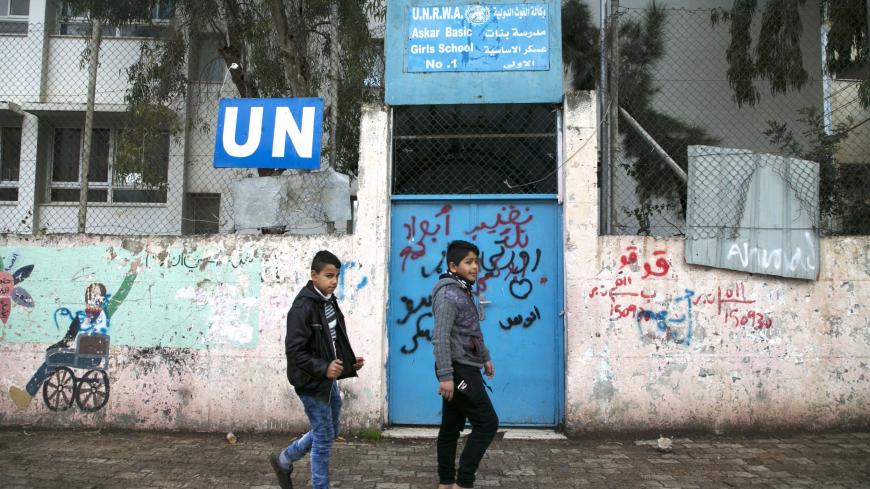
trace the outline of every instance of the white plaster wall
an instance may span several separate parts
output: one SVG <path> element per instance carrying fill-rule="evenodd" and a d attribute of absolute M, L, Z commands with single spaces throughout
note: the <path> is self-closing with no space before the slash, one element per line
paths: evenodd
<path fill-rule="evenodd" d="M 364 114 L 357 226 L 354 235 L 285 236 L 214 236 L 205 238 L 56 236 L 33 238 L 6 236 L 0 242 L 3 255 L 8 257 L 13 251 L 37 247 L 45 251 L 103 247 L 108 260 L 118 254 L 165 256 L 167 252 L 213 248 L 223 250 L 211 259 L 223 261 L 241 252 L 257 258 L 260 268 L 256 343 L 251 349 L 214 344 L 192 348 L 165 348 L 158 344 L 145 347 L 112 346 L 110 368 L 111 396 L 107 406 L 91 415 L 74 408 L 64 412 L 51 412 L 38 397 L 23 411 L 17 409 L 7 394 L 10 386 L 23 386 L 44 357 L 48 344 L 12 342 L 5 328 L 0 336 L 0 425 L 25 425 L 75 427 L 103 427 L 172 430 L 304 430 L 308 424 L 301 405 L 287 381 L 283 341 L 286 327 L 286 314 L 297 291 L 308 281 L 311 257 L 320 249 L 331 249 L 345 264 L 341 303 L 347 322 L 354 351 L 368 360 L 359 378 L 340 381 L 344 398 L 343 425 L 356 428 L 382 425 L 386 402 L 385 379 L 386 269 L 389 209 L 387 170 L 388 135 L 386 110 L 369 108 Z M 166 283 L 136 281 L 133 286 L 150 290 L 163 287 L 199 290 L 203 277 L 192 269 L 190 279 Z M 150 311 L 148 305 L 129 301 L 121 307 L 134 309 L 140 320 L 133 324 L 112 327 L 149 328 Z M 232 297 L 210 297 L 205 300 L 231 309 L 242 306 Z M 168 305 L 181 319 L 189 313 L 184 300 Z M 16 304 L 11 321 L 21 318 L 29 313 Z M 50 262 L 35 266 L 50 267 Z M 51 298 L 34 297 L 38 301 Z"/>
<path fill-rule="evenodd" d="M 683 241 L 627 236 L 597 236 L 597 204 L 594 101 L 585 93 L 569 97 L 566 115 L 566 156 L 577 155 L 566 162 L 565 229 L 566 323 L 566 428 L 568 432 L 763 429 L 788 428 L 813 429 L 868 425 L 870 414 L 870 325 L 865 303 L 870 294 L 870 237 L 823 239 L 821 243 L 821 274 L 818 281 L 801 281 L 685 265 Z M 674 342 L 685 337 L 687 323 L 667 322 L 687 316 L 687 300 L 678 299 L 688 289 L 694 293 L 691 315 L 693 330 L 691 341 Z M 661 332 L 655 319 L 636 321 L 639 310 L 655 316 L 666 310 Z M 762 328 L 753 327 L 751 315 L 763 314 Z M 620 317 L 619 310 L 629 310 L 627 317 Z"/>

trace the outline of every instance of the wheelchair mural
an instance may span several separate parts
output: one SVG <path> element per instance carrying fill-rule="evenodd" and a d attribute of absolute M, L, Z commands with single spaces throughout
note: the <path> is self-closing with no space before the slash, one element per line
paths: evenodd
<path fill-rule="evenodd" d="M 110 389 L 108 373 L 110 338 L 108 332 L 111 325 L 111 317 L 128 295 L 137 276 L 139 264 L 138 260 L 132 262 L 118 290 L 113 294 L 108 294 L 105 285 L 97 282 L 89 284 L 85 289 L 85 309 L 74 312 L 64 306 L 54 312 L 54 326 L 60 330 L 59 318 L 69 318 L 70 322 L 63 338 L 46 350 L 45 361 L 37 368 L 24 389 L 14 386 L 9 388 L 9 395 L 19 409 L 26 409 L 41 387 L 43 400 L 46 406 L 53 411 L 68 410 L 74 402 L 81 410 L 91 412 L 100 410 L 108 402 Z M 82 371 L 81 377 L 76 374 Z"/>
<path fill-rule="evenodd" d="M 61 411 L 70 408 L 74 402 L 83 411 L 93 412 L 102 408 L 108 401 L 110 389 L 107 371 L 109 354 L 109 335 L 94 333 L 86 333 L 78 335 L 75 349 L 59 349 L 49 350 L 46 354 L 45 366 L 49 373 L 43 384 L 42 394 L 45 405 L 53 411 Z M 87 371 L 80 377 L 75 374 L 82 369 Z"/>

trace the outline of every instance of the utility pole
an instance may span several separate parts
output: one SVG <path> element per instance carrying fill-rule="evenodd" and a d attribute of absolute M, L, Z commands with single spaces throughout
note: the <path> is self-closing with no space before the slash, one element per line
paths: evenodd
<path fill-rule="evenodd" d="M 99 59 L 99 53 L 101 42 L 102 21 L 98 20 L 93 20 L 92 27 L 91 50 L 89 64 L 89 75 L 87 101 L 81 157 L 80 202 L 78 220 L 78 233 L 85 233 L 87 214 L 87 200 L 89 176 L 89 166 L 91 153 L 95 96 L 95 92 Z"/>
<path fill-rule="evenodd" d="M 609 77 L 609 117 L 608 121 L 609 139 L 609 158 L 611 166 L 611 178 L 609 182 L 611 199 L 613 199 L 613 185 L 612 170 L 619 154 L 618 148 L 619 140 L 619 75 L 620 65 L 619 42 L 619 0 L 611 0 L 610 27 L 610 51 L 611 55 Z M 611 201 L 609 218 L 612 226 L 616 224 L 616 205 Z"/>
<path fill-rule="evenodd" d="M 611 170 L 611 160 L 609 148 L 609 144 L 608 81 L 607 71 L 608 67 L 606 46 L 607 42 L 607 0 L 599 0 L 599 88 L 598 92 L 600 96 L 599 103 L 599 125 L 601 129 L 598 134 L 600 161 L 600 183 L 599 181 L 601 207 L 599 219 L 600 234 L 605 235 L 609 234 L 612 223 L 610 209 L 612 205 L 611 184 L 612 175 Z"/>

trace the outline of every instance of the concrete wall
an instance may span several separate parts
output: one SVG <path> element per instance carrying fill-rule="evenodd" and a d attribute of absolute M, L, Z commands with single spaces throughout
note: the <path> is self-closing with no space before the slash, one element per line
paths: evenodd
<path fill-rule="evenodd" d="M 867 426 L 870 422 L 870 326 L 865 304 L 870 292 L 870 237 L 823 239 L 821 243 L 821 273 L 818 281 L 793 280 L 686 265 L 683 240 L 597 235 L 598 203 L 595 185 L 594 102 L 581 96 L 569 103 L 566 119 L 566 155 L 577 155 L 566 163 L 565 227 L 566 323 L 566 427 L 569 432 L 687 429 L 713 430 L 794 428 L 815 429 L 844 426 Z"/>
<path fill-rule="evenodd" d="M 150 237 L 132 238 L 77 236 L 3 239 L 0 254 L 10 274 L 32 265 L 31 274 L 16 284 L 33 299 L 30 308 L 13 302 L 6 322 L 0 325 L 0 425 L 85 426 L 156 429 L 231 430 L 301 430 L 308 424 L 301 406 L 287 382 L 283 343 L 286 313 L 297 290 L 307 282 L 310 259 L 317 250 L 330 249 L 345 261 L 338 291 L 356 352 L 369 360 L 360 378 L 341 382 L 345 398 L 344 423 L 358 428 L 382 423 L 385 398 L 384 361 L 387 218 L 387 115 L 382 110 L 365 115 L 363 148 L 371 148 L 362 156 L 357 230 L 354 235 L 303 237 L 228 236 L 190 239 Z M 70 320 L 62 308 L 73 312 L 84 309 L 84 289 L 92 282 L 102 282 L 109 293 L 120 297 L 132 279 L 128 294 L 109 320 L 111 347 L 108 371 L 111 394 L 106 407 L 88 414 L 74 406 L 63 413 L 47 410 L 40 393 L 25 410 L 19 410 L 7 395 L 11 386 L 23 387 L 44 359 L 46 347 L 63 337 Z"/>
<path fill-rule="evenodd" d="M 369 360 L 361 378 L 343 382 L 346 426 L 357 428 L 383 424 L 386 410 L 386 305 L 389 208 L 388 117 L 384 110 L 369 110 L 364 117 L 358 219 L 354 235 L 300 237 L 122 238 L 96 237 L 3 238 L 0 253 L 10 274 L 33 264 L 32 273 L 17 285 L 34 298 L 32 308 L 13 301 L 6 323 L 0 326 L 0 425 L 215 430 L 302 430 L 307 421 L 286 380 L 283 350 L 284 318 L 295 291 L 307 280 L 309 259 L 317 249 L 330 248 L 346 262 L 340 292 L 355 349 Z M 566 299 L 566 429 L 570 432 L 697 429 L 714 430 L 870 426 L 870 322 L 864 304 L 870 295 L 870 239 L 864 237 L 821 240 L 821 273 L 819 281 L 791 280 L 685 265 L 682 240 L 598 236 L 597 163 L 595 101 L 589 94 L 569 96 L 565 116 L 564 211 Z M 112 344 L 109 372 L 112 392 L 107 406 L 91 415 L 74 407 L 64 412 L 48 411 L 39 397 L 21 412 L 6 395 L 10 386 L 22 387 L 43 360 L 47 346 L 62 337 L 68 321 L 53 322 L 60 309 L 81 310 L 86 285 L 100 280 L 114 294 L 131 273 L 136 276 L 128 295 L 109 321 Z"/>

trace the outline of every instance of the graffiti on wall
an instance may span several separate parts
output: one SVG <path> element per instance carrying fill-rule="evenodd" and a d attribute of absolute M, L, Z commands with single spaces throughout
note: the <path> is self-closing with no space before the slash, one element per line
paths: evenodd
<path fill-rule="evenodd" d="M 477 243 L 481 250 L 479 260 L 480 272 L 475 286 L 478 302 L 487 302 L 487 294 L 493 292 L 495 281 L 503 281 L 503 291 L 512 299 L 504 302 L 518 309 L 496 320 L 501 330 L 528 329 L 542 319 L 542 308 L 537 304 L 522 304 L 529 299 L 537 285 L 546 285 L 550 279 L 539 271 L 542 259 L 542 249 L 533 246 L 534 239 L 530 238 L 527 226 L 534 218 L 528 207 L 505 205 L 467 229 L 457 229 L 457 220 L 452 205 L 445 205 L 431 216 L 410 216 L 402 225 L 405 241 L 409 243 L 399 253 L 402 274 L 417 274 L 428 283 L 447 270 L 445 251 L 448 242 L 453 239 L 464 239 Z M 399 350 L 404 354 L 412 354 L 418 351 L 422 341 L 431 342 L 433 331 L 430 325 L 433 317 L 431 296 L 427 293 L 413 296 L 405 295 L 399 297 L 401 316 L 395 321 L 399 326 L 414 325 L 410 338 Z M 419 269 L 412 268 L 414 263 L 437 252 L 438 260 L 434 266 L 420 265 Z M 451 229 L 459 233 L 451 236 Z M 481 319 L 486 319 L 482 310 Z"/>
<path fill-rule="evenodd" d="M 224 345 L 252 348 L 257 343 L 260 275 L 260 260 L 254 247 L 242 246 L 229 252 L 216 247 L 193 250 L 171 247 L 159 251 L 93 246 L 58 248 L 33 246 L 13 251 L 0 250 L 0 298 L 24 307 L 25 314 L 7 315 L 0 328 L 1 341 L 51 344 L 30 374 L 8 391 L 18 408 L 25 409 L 40 393 L 48 409 L 62 411 L 76 405 L 83 411 L 99 411 L 109 400 L 109 346 L 188 349 Z M 20 285 L 29 276 L 26 291 Z M 16 268 L 17 262 L 32 264 Z"/>
<path fill-rule="evenodd" d="M 26 409 L 41 387 L 43 400 L 46 406 L 53 411 L 63 411 L 70 408 L 74 402 L 81 409 L 89 412 L 98 411 L 109 401 L 109 377 L 106 371 L 108 367 L 111 317 L 128 295 L 138 274 L 139 262 L 134 260 L 115 294 L 108 293 L 105 285 L 98 282 L 91 283 L 84 289 L 84 310 L 79 310 L 74 313 L 67 307 L 58 308 L 53 315 L 55 327 L 60 331 L 59 317 L 70 319 L 63 337 L 46 350 L 44 362 L 37 368 L 23 389 L 16 386 L 9 387 L 9 395 L 19 409 Z"/>
<path fill-rule="evenodd" d="M 723 324 L 737 328 L 768 329 L 773 325 L 773 319 L 769 314 L 759 310 L 755 299 L 747 295 L 745 283 L 739 282 L 709 290 L 696 291 L 688 288 L 672 290 L 667 286 L 663 289 L 658 278 L 667 277 L 672 269 L 666 250 L 652 250 L 648 257 L 635 246 L 627 246 L 619 259 L 617 276 L 612 283 L 593 287 L 588 294 L 589 299 L 609 302 L 609 319 L 633 321 L 641 337 L 661 337 L 666 340 L 688 346 L 692 340 L 694 315 L 700 310 L 709 310 L 722 320 Z"/>
<path fill-rule="evenodd" d="M 31 308 L 35 305 L 32 297 L 29 292 L 19 285 L 30 276 L 34 268 L 34 265 L 28 265 L 18 268 L 13 274 L 12 270 L 15 266 L 18 258 L 18 253 L 14 253 L 7 259 L 0 257 L 0 320 L 3 324 L 7 324 L 11 313 L 13 303 L 23 307 Z M 4 266 L 4 261 L 8 262 Z"/>

